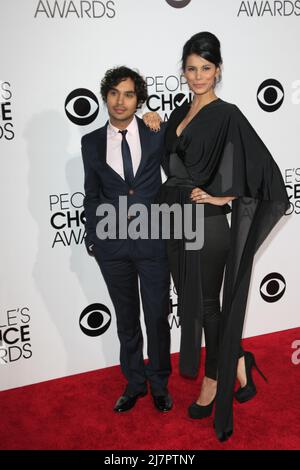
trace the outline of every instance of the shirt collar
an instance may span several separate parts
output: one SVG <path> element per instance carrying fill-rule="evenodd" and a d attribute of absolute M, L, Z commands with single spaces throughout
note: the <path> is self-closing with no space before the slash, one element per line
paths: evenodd
<path fill-rule="evenodd" d="M 128 133 L 128 134 L 135 135 L 137 132 L 138 131 L 137 124 L 136 116 L 134 116 L 132 120 L 126 129 L 127 129 Z M 119 129 L 111 124 L 110 119 L 108 124 L 110 131 L 112 131 L 114 135 L 118 134 L 119 133 Z"/>

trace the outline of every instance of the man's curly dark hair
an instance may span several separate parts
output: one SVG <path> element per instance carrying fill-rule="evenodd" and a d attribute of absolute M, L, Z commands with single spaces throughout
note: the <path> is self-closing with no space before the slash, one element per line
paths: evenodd
<path fill-rule="evenodd" d="M 142 104 L 146 101 L 148 97 L 147 86 L 144 78 L 135 71 L 125 66 L 118 67 L 107 70 L 104 77 L 101 81 L 101 87 L 100 89 L 102 98 L 105 103 L 107 102 L 107 95 L 109 91 L 114 87 L 118 85 L 122 80 L 129 78 L 133 80 L 135 87 L 135 91 L 137 98 L 137 108 L 140 108 Z"/>

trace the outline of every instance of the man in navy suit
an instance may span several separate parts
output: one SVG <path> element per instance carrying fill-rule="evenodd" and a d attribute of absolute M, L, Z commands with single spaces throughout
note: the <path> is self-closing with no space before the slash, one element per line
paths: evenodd
<path fill-rule="evenodd" d="M 134 113 L 147 98 L 147 88 L 144 79 L 136 72 L 126 67 L 119 67 L 107 71 L 101 83 L 101 95 L 107 106 L 109 119 L 105 126 L 82 137 L 82 152 L 85 176 L 85 194 L 84 205 L 86 221 L 86 234 L 85 241 L 89 253 L 94 255 L 104 277 L 116 314 L 118 335 L 120 342 L 120 362 L 122 371 L 127 380 L 127 385 L 122 395 L 117 401 L 114 408 L 116 412 L 127 411 L 135 405 L 138 398 L 147 395 L 147 382 L 149 382 L 154 404 L 159 411 L 169 411 L 172 407 L 172 400 L 167 389 L 168 379 L 171 371 L 170 358 L 170 330 L 168 321 L 169 305 L 169 287 L 170 277 L 164 241 L 160 239 L 142 238 L 118 238 L 119 231 L 124 231 L 135 218 L 129 214 L 132 204 L 142 204 L 149 210 L 161 185 L 161 167 L 163 152 L 164 125 L 158 133 L 152 132 Z M 126 198 L 128 210 L 123 218 L 122 227 L 116 222 L 117 238 L 99 236 L 97 225 L 104 218 L 96 214 L 99 205 L 110 204 L 116 212 L 118 221 L 121 210 L 120 195 Z M 147 336 L 147 350 L 149 361 L 145 365 L 143 355 L 143 339 L 140 322 L 140 293 L 143 307 Z"/>

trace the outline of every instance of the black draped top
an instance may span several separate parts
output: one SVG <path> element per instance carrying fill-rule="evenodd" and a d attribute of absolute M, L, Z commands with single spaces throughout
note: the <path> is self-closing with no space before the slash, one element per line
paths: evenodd
<path fill-rule="evenodd" d="M 163 190 L 164 196 L 171 203 L 173 194 L 173 202 L 178 202 L 178 193 L 173 189 L 176 189 L 190 193 L 193 188 L 197 187 L 197 183 L 193 178 L 186 167 L 184 161 L 185 132 L 190 124 L 190 122 L 178 137 L 176 130 L 179 124 L 182 122 L 189 110 L 190 105 L 188 102 L 173 111 L 169 120 L 166 132 L 166 142 L 167 168 L 168 180 L 165 182 Z M 208 203 L 204 203 L 204 215 L 205 217 L 229 213 L 231 209 L 229 205 L 219 206 Z M 169 194 L 165 195 L 169 188 L 170 189 Z"/>

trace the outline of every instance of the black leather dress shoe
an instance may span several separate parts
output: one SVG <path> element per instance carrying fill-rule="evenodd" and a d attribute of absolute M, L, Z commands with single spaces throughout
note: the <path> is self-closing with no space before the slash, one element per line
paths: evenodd
<path fill-rule="evenodd" d="M 144 397 L 147 393 L 147 391 L 131 396 L 126 395 L 122 395 L 117 401 L 114 407 L 114 411 L 117 412 L 124 412 L 129 410 L 134 407 L 138 398 Z"/>
<path fill-rule="evenodd" d="M 154 404 L 157 409 L 162 412 L 167 412 L 171 410 L 173 405 L 173 403 L 172 399 L 170 395 L 165 395 L 167 396 L 153 396 L 153 398 Z"/>

